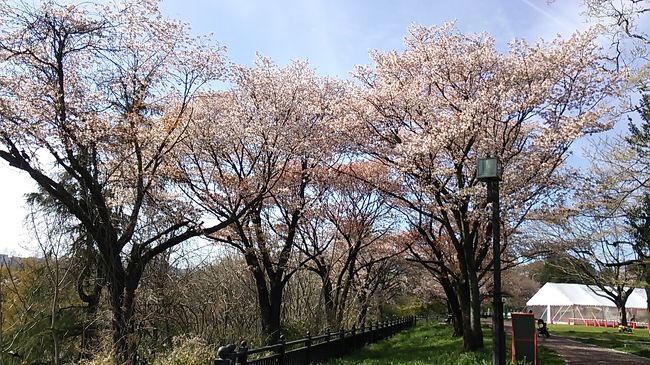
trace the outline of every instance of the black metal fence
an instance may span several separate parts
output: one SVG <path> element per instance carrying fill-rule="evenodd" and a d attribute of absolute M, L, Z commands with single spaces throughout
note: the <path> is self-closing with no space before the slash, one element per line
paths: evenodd
<path fill-rule="evenodd" d="M 348 330 L 342 328 L 337 332 L 331 333 L 328 329 L 324 334 L 317 336 L 312 336 L 308 333 L 306 338 L 292 341 L 285 341 L 282 336 L 277 344 L 249 350 L 245 341 L 240 344 L 239 349 L 234 345 L 223 346 L 219 350 L 219 358 L 213 361 L 213 365 L 304 365 L 321 363 L 329 359 L 344 356 L 370 343 L 376 342 L 391 336 L 404 329 L 415 326 L 416 322 L 415 316 L 372 324 L 358 328 L 353 327 Z"/>

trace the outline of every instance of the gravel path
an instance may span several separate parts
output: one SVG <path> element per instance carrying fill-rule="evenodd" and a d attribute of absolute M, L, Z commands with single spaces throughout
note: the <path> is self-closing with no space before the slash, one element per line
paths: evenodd
<path fill-rule="evenodd" d="M 612 365 L 650 365 L 650 359 L 609 349 L 598 347 L 591 345 L 578 342 L 571 339 L 554 336 L 547 339 L 543 338 L 539 338 L 539 345 L 552 349 L 565 359 L 566 364 L 577 365 L 599 365 L 603 364 Z"/>

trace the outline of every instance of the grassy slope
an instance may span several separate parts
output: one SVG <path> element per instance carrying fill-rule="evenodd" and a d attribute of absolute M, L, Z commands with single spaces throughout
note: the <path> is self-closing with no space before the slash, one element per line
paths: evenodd
<path fill-rule="evenodd" d="M 477 353 L 462 353 L 460 349 L 462 345 L 462 338 L 452 338 L 450 326 L 438 324 L 426 324 L 410 330 L 402 332 L 382 342 L 370 345 L 349 357 L 332 361 L 329 365 L 380 365 L 472 365 L 491 364 L 490 335 L 489 329 L 485 329 L 485 350 Z M 556 354 L 546 349 L 542 349 L 540 357 L 545 365 L 560 365 L 565 363 Z"/>
<path fill-rule="evenodd" d="M 610 348 L 650 358 L 650 331 L 647 329 L 636 329 L 631 333 L 620 333 L 617 328 L 590 327 L 579 325 L 549 325 L 549 331 L 554 335 L 573 338 L 581 342 L 597 345 L 598 346 Z"/>

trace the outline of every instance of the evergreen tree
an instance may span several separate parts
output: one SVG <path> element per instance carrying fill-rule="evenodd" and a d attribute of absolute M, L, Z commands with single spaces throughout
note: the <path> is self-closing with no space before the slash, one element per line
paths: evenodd
<path fill-rule="evenodd" d="M 630 135 L 626 139 L 627 143 L 642 157 L 645 164 L 650 163 L 650 93 L 646 93 L 642 97 L 637 110 L 643 122 L 639 126 L 630 121 L 629 125 Z"/>
<path fill-rule="evenodd" d="M 638 261 L 634 264 L 639 266 L 641 284 L 644 286 L 648 300 L 647 305 L 648 312 L 650 312 L 650 189 L 648 189 L 648 181 L 643 181 L 641 186 L 642 194 L 639 199 L 639 204 L 628 213 L 628 221 L 633 230 L 632 232 L 634 237 L 633 248 L 638 257 Z M 641 100 L 638 110 L 643 122 L 638 126 L 630 122 L 630 136 L 625 139 L 639 156 L 639 160 L 646 166 L 650 164 L 650 94 L 644 94 Z"/>

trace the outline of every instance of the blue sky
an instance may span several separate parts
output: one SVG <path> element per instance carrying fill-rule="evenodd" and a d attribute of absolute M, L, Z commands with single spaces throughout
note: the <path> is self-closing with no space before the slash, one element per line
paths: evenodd
<path fill-rule="evenodd" d="M 585 27 L 579 15 L 579 1 L 567 0 L 549 5 L 543 0 L 438 0 L 422 1 L 408 0 L 394 1 L 290 0 L 268 1 L 239 0 L 235 1 L 213 0 L 179 2 L 181 1 L 163 1 L 163 11 L 170 16 L 190 23 L 194 34 L 212 34 L 215 39 L 228 47 L 228 55 L 235 63 L 250 64 L 256 52 L 271 58 L 281 65 L 292 59 L 308 60 L 319 74 L 346 77 L 356 64 L 368 63 L 368 51 L 400 49 L 410 23 L 429 25 L 455 20 L 463 32 L 481 32 L 486 31 L 494 36 L 502 48 L 515 37 L 533 41 L 539 38 L 549 38 L 559 33 L 566 35 Z"/>
<path fill-rule="evenodd" d="M 498 47 L 503 48 L 515 38 L 524 38 L 532 42 L 541 38 L 549 39 L 559 34 L 566 36 L 587 27 L 581 17 L 578 0 L 558 0 L 549 5 L 543 0 L 402 0 L 398 1 L 378 0 L 374 1 L 310 0 L 201 0 L 163 0 L 161 5 L 164 15 L 190 23 L 194 35 L 212 34 L 213 38 L 226 47 L 229 59 L 237 64 L 252 65 L 256 52 L 269 57 L 282 66 L 293 59 L 307 60 L 319 75 L 348 78 L 355 65 L 369 63 L 368 52 L 372 50 L 384 51 L 402 48 L 402 42 L 410 24 L 436 25 L 455 20 L 462 32 L 487 32 L 496 38 Z M 0 161 L 0 253 L 27 255 L 34 251 L 30 244 L 30 237 L 22 228 L 26 212 L 23 208 L 23 194 L 34 190 L 35 186 L 27 176 L 10 168 L 4 161 Z"/>

